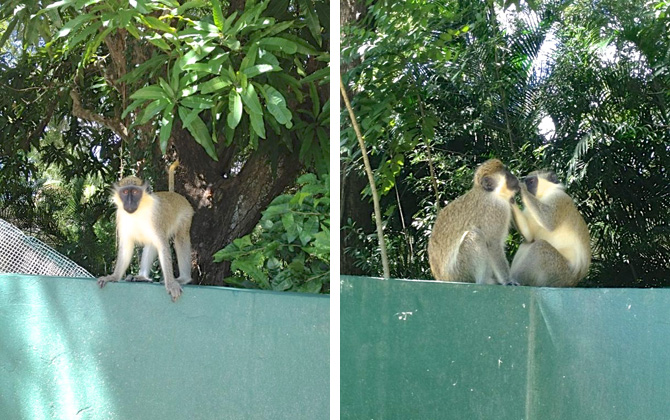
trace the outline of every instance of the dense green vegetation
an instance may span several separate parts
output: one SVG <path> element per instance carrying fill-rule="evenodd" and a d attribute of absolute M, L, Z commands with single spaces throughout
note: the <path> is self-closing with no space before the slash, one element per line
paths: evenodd
<path fill-rule="evenodd" d="M 470 188 L 475 166 L 488 158 L 499 157 L 519 176 L 542 167 L 555 170 L 587 221 L 592 236 L 593 264 L 583 286 L 662 286 L 670 284 L 670 58 L 670 1 L 638 2 L 565 0 L 460 2 L 404 1 L 349 2 L 348 24 L 343 27 L 342 55 L 344 74 L 375 170 L 376 183 L 382 195 L 386 239 L 393 278 L 431 278 L 425 250 L 438 203 L 443 206 Z M 371 221 L 369 189 L 365 187 L 361 158 L 347 114 L 342 112 L 341 156 L 343 161 L 342 272 L 380 276 L 379 252 Z M 512 231 L 508 240 L 510 260 L 519 242 L 518 234 Z M 429 174 L 431 162 L 435 173 L 435 183 Z"/>
<path fill-rule="evenodd" d="M 178 158 L 177 191 L 187 196 L 196 209 L 191 234 L 196 262 L 195 281 L 202 284 L 229 284 L 287 290 L 285 283 L 258 278 L 257 272 L 267 270 L 274 274 L 293 270 L 292 261 L 302 260 L 305 276 L 293 279 L 301 291 L 328 291 L 327 261 L 328 213 L 328 2 L 317 0 L 265 0 L 261 1 L 93 0 L 30 1 L 10 0 L 0 5 L 0 85 L 4 93 L 0 99 L 0 216 L 44 240 L 96 275 L 108 274 L 115 258 L 114 209 L 108 199 L 108 186 L 119 177 L 136 173 L 152 182 L 156 191 L 167 188 L 166 164 Z M 311 211 L 319 214 L 296 227 L 282 223 L 270 229 L 262 214 L 277 197 L 295 197 L 300 205 L 313 204 Z M 306 233 L 276 258 L 267 253 L 268 247 L 298 228 Z M 223 253 L 214 262 L 214 254 L 239 238 L 251 246 L 244 255 Z M 302 207 L 273 207 L 279 217 L 289 218 Z M 304 258 L 316 247 L 319 251 L 315 258 Z"/>

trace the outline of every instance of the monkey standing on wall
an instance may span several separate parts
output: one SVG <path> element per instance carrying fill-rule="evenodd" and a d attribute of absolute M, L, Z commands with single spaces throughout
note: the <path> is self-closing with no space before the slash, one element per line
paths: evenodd
<path fill-rule="evenodd" d="M 533 172 L 524 178 L 521 187 L 521 196 L 525 207 L 523 212 L 514 204 L 513 211 L 515 225 L 525 240 L 516 253 L 511 266 L 511 279 L 525 285 L 562 287 L 575 285 L 587 275 L 591 259 L 590 238 L 587 225 L 577 209 L 572 199 L 566 194 L 555 173 L 551 172 Z"/>
<path fill-rule="evenodd" d="M 505 240 L 508 234 L 511 218 L 511 201 L 519 188 L 518 180 L 507 170 L 500 160 L 491 159 L 479 166 L 474 175 L 474 184 L 472 189 L 446 206 L 438 215 L 429 240 L 428 251 L 431 270 L 435 279 L 443 281 L 475 282 L 481 284 L 506 284 L 509 279 L 509 265 L 504 252 Z"/>
<path fill-rule="evenodd" d="M 135 244 L 144 244 L 138 276 L 128 277 L 129 281 L 149 281 L 152 264 L 158 256 L 166 288 L 173 301 L 177 300 L 182 292 L 181 285 L 191 282 L 191 253 L 190 230 L 194 210 L 188 201 L 181 195 L 172 191 L 174 184 L 174 171 L 178 163 L 176 162 L 170 166 L 170 191 L 152 193 L 147 183 L 134 176 L 126 177 L 114 185 L 113 198 L 117 207 L 116 218 L 118 249 L 116 265 L 113 274 L 98 278 L 98 284 L 101 288 L 111 281 L 119 281 L 124 275 L 132 259 Z M 179 270 L 179 278 L 174 278 L 170 246 L 170 239 L 173 239 Z"/>

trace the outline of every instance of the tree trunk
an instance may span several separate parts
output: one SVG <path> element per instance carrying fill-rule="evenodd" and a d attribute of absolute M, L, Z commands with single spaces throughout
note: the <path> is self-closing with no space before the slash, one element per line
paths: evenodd
<path fill-rule="evenodd" d="M 297 153 L 280 153 L 277 157 L 277 164 L 274 170 L 270 162 L 269 157 L 257 151 L 253 153 L 243 162 L 239 163 L 242 169 L 234 170 L 239 162 L 233 160 L 236 150 L 232 147 L 224 149 L 219 154 L 219 162 L 213 161 L 187 131 L 176 121 L 173 130 L 173 143 L 178 157 L 182 163 L 176 174 L 175 190 L 188 198 L 196 212 L 192 222 L 191 235 L 194 261 L 193 284 L 216 285 L 225 285 L 224 278 L 231 275 L 230 262 L 214 263 L 212 257 L 214 253 L 223 248 L 237 238 L 249 234 L 261 218 L 261 211 L 265 209 L 273 199 L 294 182 L 302 167 L 297 157 Z"/>

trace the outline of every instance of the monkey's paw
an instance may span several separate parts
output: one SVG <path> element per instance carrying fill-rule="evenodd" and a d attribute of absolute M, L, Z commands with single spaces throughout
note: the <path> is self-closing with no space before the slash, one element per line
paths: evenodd
<path fill-rule="evenodd" d="M 515 280 L 510 280 L 503 285 L 507 286 L 520 286 L 520 283 Z"/>
<path fill-rule="evenodd" d="M 176 302 L 182 293 L 182 289 L 181 285 L 177 282 L 176 281 L 172 281 L 170 282 L 166 282 L 165 285 L 168 293 L 171 297 L 173 302 Z"/>
<path fill-rule="evenodd" d="M 112 275 L 107 275 L 109 276 L 105 276 L 98 278 L 97 283 L 98 284 L 100 288 L 102 288 L 109 282 L 113 282 L 118 280 Z"/>

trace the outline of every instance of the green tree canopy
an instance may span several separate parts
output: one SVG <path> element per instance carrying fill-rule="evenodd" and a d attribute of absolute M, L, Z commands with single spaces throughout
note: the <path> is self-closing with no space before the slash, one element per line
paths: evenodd
<path fill-rule="evenodd" d="M 599 2 L 597 8 L 587 1 L 472 2 L 415 0 L 401 3 L 381 1 L 365 4 L 358 18 L 343 27 L 344 78 L 353 94 L 353 102 L 376 166 L 376 181 L 385 195 L 386 230 L 395 277 L 430 278 L 425 246 L 436 214 L 436 204 L 444 205 L 471 187 L 473 169 L 486 158 L 498 157 L 519 176 L 542 167 L 556 171 L 588 223 L 592 235 L 593 263 L 584 285 L 647 286 L 666 285 L 670 274 L 670 243 L 667 222 L 670 212 L 668 100 L 670 96 L 670 2 L 624 4 L 615 0 Z M 369 193 L 356 179 L 362 170 L 355 139 L 344 114 L 341 121 L 344 195 L 343 272 L 379 275 L 379 258 L 369 228 L 370 212 L 368 202 L 347 198 Z M 510 234 L 508 252 L 513 255 L 520 240 L 517 233 Z M 431 180 L 431 163 L 436 176 Z"/>
<path fill-rule="evenodd" d="M 149 0 L 63 0 L 43 2 L 4 1 L 0 9 L 1 85 L 9 93 L 0 99 L 0 132 L 3 137 L 0 163 L 5 194 L 1 206 L 18 222 L 46 232 L 37 216 L 45 199 L 40 184 L 48 168 L 56 168 L 55 178 L 71 188 L 61 190 L 60 211 L 68 200 L 88 204 L 91 212 L 72 212 L 79 228 L 72 238 L 64 239 L 60 228 L 51 229 L 54 244 L 61 249 L 71 248 L 72 241 L 87 234 L 95 223 L 102 224 L 100 231 L 108 229 L 112 208 L 106 201 L 105 187 L 120 175 L 136 172 L 152 181 L 159 190 L 166 185 L 165 162 L 180 158 L 177 187 L 197 207 L 191 234 L 198 267 L 194 274 L 199 283 L 220 284 L 231 274 L 230 261 L 214 263 L 213 254 L 239 237 L 252 233 L 264 210 L 279 194 L 294 192 L 298 176 L 311 171 L 322 184 L 328 179 L 328 3 L 320 0 L 203 1 Z M 102 274 L 113 261 L 109 250 L 97 265 L 79 261 L 96 274 Z M 72 196 L 73 185 L 98 187 L 87 195 Z M 111 244 L 99 235 L 91 235 L 91 242 L 106 250 Z M 86 256 L 89 252 L 75 245 L 71 255 Z"/>

